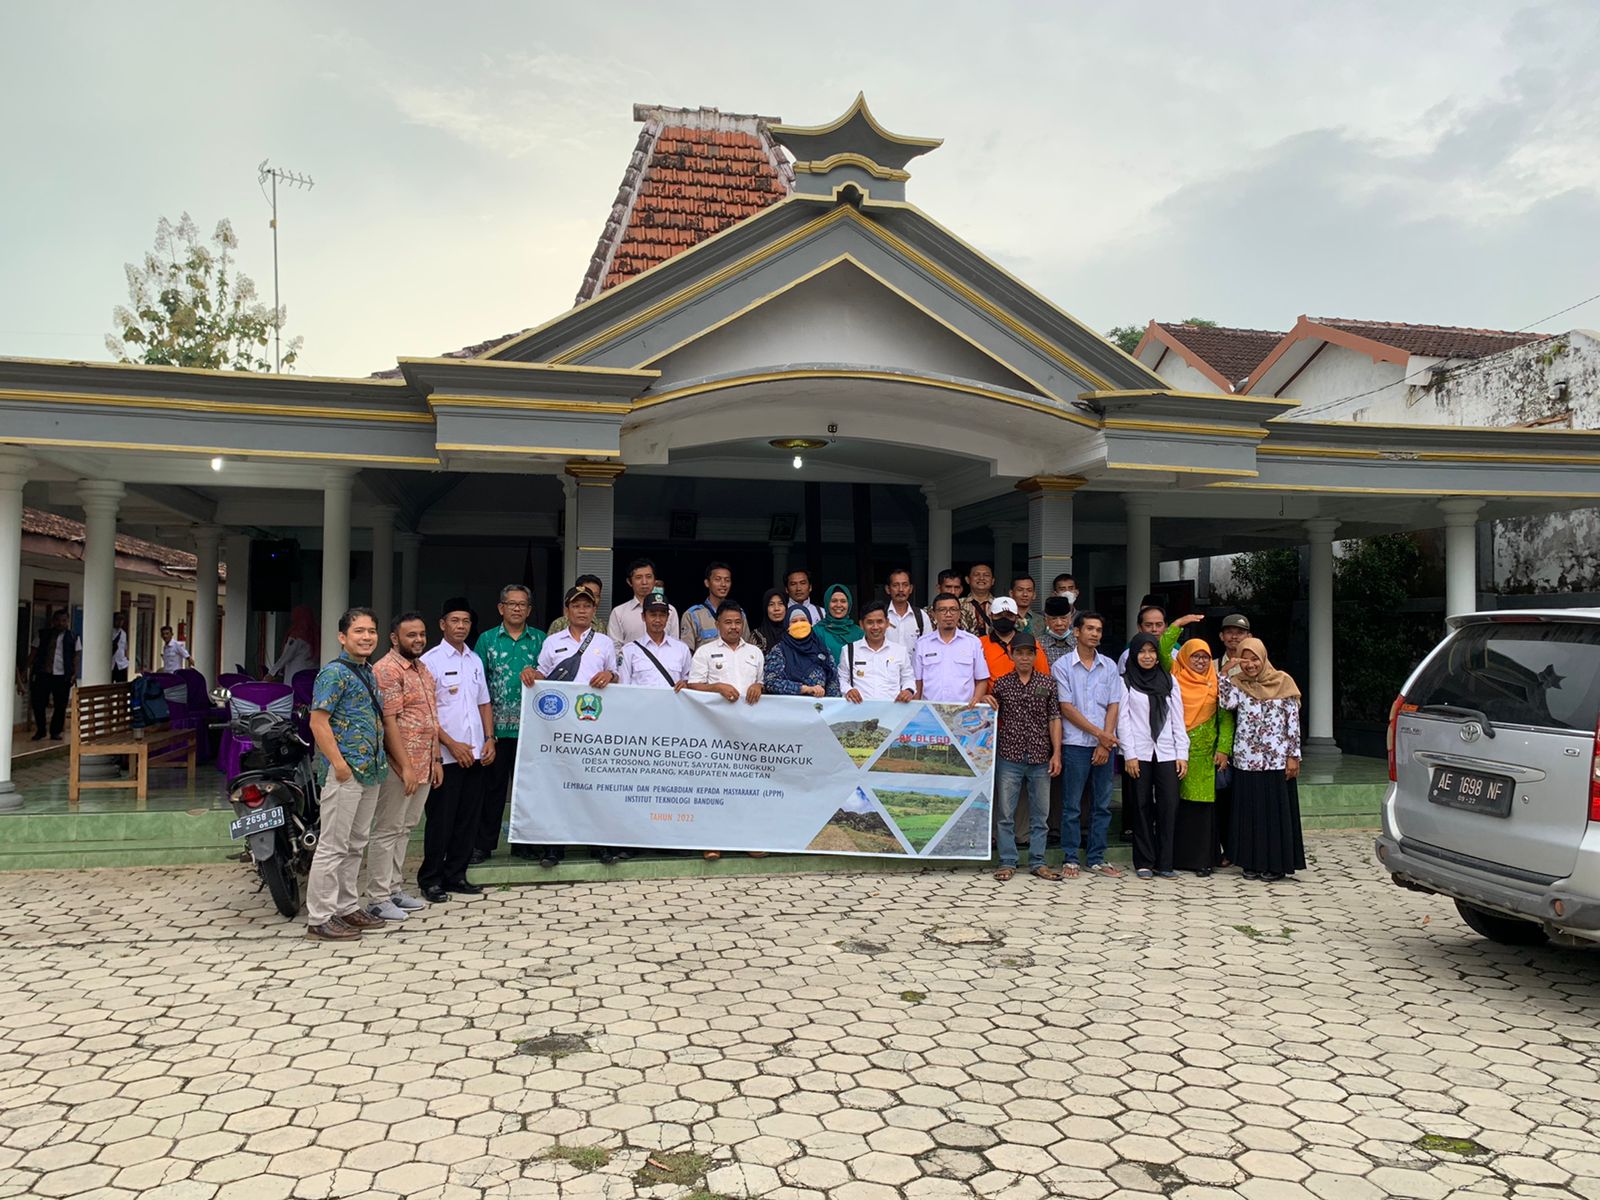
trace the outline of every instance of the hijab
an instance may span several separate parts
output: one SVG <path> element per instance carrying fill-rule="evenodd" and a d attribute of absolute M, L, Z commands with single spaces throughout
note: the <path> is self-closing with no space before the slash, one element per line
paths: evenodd
<path fill-rule="evenodd" d="M 844 584 L 835 584 L 828 587 L 823 595 L 822 620 L 818 623 L 816 631 L 835 658 L 847 646 L 865 637 L 864 632 L 853 616 L 855 606 L 851 590 Z M 835 592 L 844 594 L 848 605 L 846 617 L 836 619 L 829 614 L 828 602 Z"/>
<path fill-rule="evenodd" d="M 1260 701 L 1300 699 L 1302 694 L 1292 677 L 1272 666 L 1263 642 L 1259 638 L 1249 637 L 1240 642 L 1236 652 L 1229 659 L 1229 679 L 1237 689 Z M 1244 675 L 1239 660 L 1245 651 L 1253 652 L 1261 661 L 1263 667 L 1256 679 L 1252 680 Z"/>
<path fill-rule="evenodd" d="M 1150 718 L 1150 731 L 1153 739 L 1159 739 L 1167 723 L 1169 698 L 1173 687 L 1172 678 L 1160 662 L 1160 645 L 1157 636 L 1140 632 L 1131 641 L 1123 679 L 1130 689 L 1146 694 L 1149 702 Z M 1157 662 L 1153 667 L 1143 668 L 1138 661 L 1140 649 L 1147 644 L 1156 652 Z"/>
<path fill-rule="evenodd" d="M 785 634 L 784 626 L 772 620 L 768 614 L 772 599 L 776 597 L 783 600 L 786 610 L 788 606 L 787 594 L 781 588 L 771 588 L 763 595 L 760 611 L 762 623 L 752 632 L 762 643 L 765 649 L 770 650 L 777 647 L 782 641 Z"/>
<path fill-rule="evenodd" d="M 800 604 L 791 603 L 786 611 L 783 635 L 778 645 L 783 656 L 785 677 L 796 682 L 807 681 L 813 668 L 823 668 L 825 679 L 833 678 L 834 659 L 815 628 L 803 639 L 797 639 L 788 632 L 788 627 L 797 617 L 809 623 L 811 615 Z"/>
<path fill-rule="evenodd" d="M 1189 655 L 1198 650 L 1210 651 L 1209 643 L 1202 637 L 1195 636 L 1184 643 L 1174 664 L 1173 673 L 1183 702 L 1185 729 L 1192 730 L 1209 721 L 1218 711 L 1219 679 L 1215 662 L 1208 662 L 1205 672 L 1196 671 L 1191 664 Z"/>

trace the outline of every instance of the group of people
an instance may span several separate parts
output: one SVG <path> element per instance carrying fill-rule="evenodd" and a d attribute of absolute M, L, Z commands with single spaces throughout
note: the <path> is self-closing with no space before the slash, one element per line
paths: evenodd
<path fill-rule="evenodd" d="M 641 558 L 628 566 L 630 597 L 599 619 L 602 580 L 581 576 L 563 596 L 562 613 L 544 632 L 531 625 L 532 592 L 520 583 L 500 589 L 498 623 L 467 644 L 476 618 L 466 597 L 448 599 L 437 618 L 440 641 L 428 650 L 429 623 L 420 612 L 401 613 L 390 624 L 388 653 L 373 663 L 379 632 L 371 610 L 353 608 L 339 620 L 341 654 L 317 673 L 311 724 L 325 777 L 322 832 L 308 889 L 309 937 L 342 940 L 405 918 L 425 905 L 480 891 L 467 872 L 498 850 L 516 755 L 524 689 L 546 680 L 709 692 L 730 703 L 756 704 L 766 694 L 995 707 L 998 711 L 995 814 L 1002 881 L 1019 869 L 1014 817 L 1028 789 L 1030 869 L 1040 879 L 1072 878 L 1082 869 L 1111 877 L 1122 873 L 1106 860 L 1116 764 L 1121 763 L 1138 876 L 1173 876 L 1179 868 L 1206 874 L 1232 860 L 1251 878 L 1278 879 L 1304 866 L 1294 781 L 1300 766 L 1298 692 L 1238 614 L 1224 621 L 1220 663 L 1187 616 L 1169 625 L 1159 606 L 1148 605 L 1120 664 L 1101 653 L 1105 619 L 1078 607 L 1073 576 L 1058 575 L 1039 610 L 1035 580 L 1020 575 L 1001 596 L 987 564 L 939 574 L 939 591 L 925 609 L 914 605 L 909 571 L 890 572 L 883 597 L 859 605 L 847 584 L 830 585 L 815 602 L 808 572 L 796 569 L 765 595 L 753 621 L 732 597 L 733 576 L 726 562 L 707 566 L 704 597 L 680 614 L 659 585 L 655 563 Z M 414 897 L 400 878 L 407 839 L 425 815 L 424 853 Z M 1044 862 L 1053 790 L 1060 809 L 1061 870 Z M 565 857 L 563 846 L 512 844 L 510 854 L 553 867 Z M 596 847 L 603 864 L 627 857 L 623 848 Z M 1087 838 L 1081 838 L 1080 797 L 1089 795 Z M 1217 820 L 1218 794 L 1233 800 L 1227 818 Z M 365 851 L 369 884 L 355 894 Z"/>
<path fill-rule="evenodd" d="M 63 741 L 71 690 L 82 670 L 82 638 L 72 630 L 70 614 L 65 608 L 52 612 L 32 642 L 27 661 L 27 689 L 34 726 L 33 741 Z M 113 613 L 110 640 L 111 682 L 127 683 L 131 666 L 127 612 Z M 160 628 L 159 669 L 169 674 L 194 665 L 187 646 L 169 625 Z"/>

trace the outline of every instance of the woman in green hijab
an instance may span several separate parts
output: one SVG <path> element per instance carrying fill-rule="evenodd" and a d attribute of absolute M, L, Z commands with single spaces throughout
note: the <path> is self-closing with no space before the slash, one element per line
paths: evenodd
<path fill-rule="evenodd" d="M 847 585 L 835 584 L 826 589 L 823 599 L 824 619 L 816 626 L 816 630 L 836 662 L 844 648 L 863 638 L 865 633 L 853 618 L 854 606 L 853 595 Z"/>

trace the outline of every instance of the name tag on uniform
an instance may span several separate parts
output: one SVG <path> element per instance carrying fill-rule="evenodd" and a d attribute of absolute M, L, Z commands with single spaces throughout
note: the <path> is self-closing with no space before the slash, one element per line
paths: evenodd
<path fill-rule="evenodd" d="M 857 666 L 855 673 L 856 677 L 864 679 L 867 673 L 865 666 Z"/>
<path fill-rule="evenodd" d="M 458 672 L 455 670 L 447 670 L 445 676 L 449 692 L 453 695 L 459 691 L 459 687 L 457 682 L 451 682 L 458 679 Z"/>
<path fill-rule="evenodd" d="M 925 661 L 934 661 L 938 659 L 939 655 L 939 651 L 927 651 L 929 652 L 924 652 L 922 656 Z"/>

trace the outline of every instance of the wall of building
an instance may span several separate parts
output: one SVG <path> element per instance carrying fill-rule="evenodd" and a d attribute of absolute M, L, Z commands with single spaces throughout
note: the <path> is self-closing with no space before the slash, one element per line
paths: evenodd
<path fill-rule="evenodd" d="M 1403 399 L 1407 387 L 1402 382 L 1410 368 L 1387 362 L 1375 362 L 1367 355 L 1329 343 L 1283 390 L 1284 397 L 1300 401 L 1303 409 L 1367 393 L 1358 400 L 1324 409 L 1312 414 L 1317 420 L 1350 419 L 1351 412 L 1391 397 Z M 1293 419 L 1297 414 L 1290 412 L 1287 419 Z"/>
<path fill-rule="evenodd" d="M 1212 379 L 1189 365 L 1183 358 L 1169 350 L 1163 359 L 1159 351 L 1166 349 L 1157 342 L 1147 348 L 1142 360 L 1156 371 L 1174 390 L 1210 393 L 1219 393 L 1223 391 Z M 1159 358 L 1160 367 L 1154 366 Z"/>
<path fill-rule="evenodd" d="M 22 561 L 20 591 L 21 604 L 29 607 L 30 644 L 47 619 L 43 605 L 32 606 L 38 583 L 55 584 L 66 588 L 68 605 L 76 625 L 79 620 L 83 598 L 83 578 L 81 564 L 76 560 L 25 554 Z M 169 618 L 175 627 L 185 621 L 196 594 L 192 583 L 165 577 L 157 577 L 133 571 L 119 570 L 116 577 L 116 600 L 120 605 L 122 593 L 129 593 L 135 608 L 142 596 L 152 597 L 154 604 L 154 628 L 150 642 L 150 652 L 156 652 L 159 642 L 157 631 Z"/>

